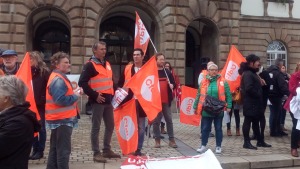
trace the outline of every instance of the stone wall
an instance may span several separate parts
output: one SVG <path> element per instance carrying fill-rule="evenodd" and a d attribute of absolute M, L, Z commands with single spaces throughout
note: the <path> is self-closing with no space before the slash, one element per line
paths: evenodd
<path fill-rule="evenodd" d="M 73 73 L 79 73 L 82 68 L 82 64 L 87 60 L 87 56 L 92 55 L 91 46 L 99 37 L 99 33 L 100 25 L 106 15 L 113 9 L 119 6 L 125 5 L 134 7 L 143 11 L 151 18 L 156 26 L 154 42 L 159 51 L 164 52 L 168 59 L 175 68 L 180 77 L 182 82 L 184 82 L 185 77 L 185 42 L 186 30 L 190 23 L 197 19 L 206 18 L 215 24 L 218 31 L 218 55 L 216 61 L 222 68 L 227 57 L 231 43 L 237 46 L 245 56 L 250 53 L 255 53 L 260 56 L 266 56 L 267 44 L 273 40 L 281 40 L 286 46 L 288 50 L 288 56 L 289 68 L 293 68 L 295 64 L 298 60 L 300 31 L 299 20 L 291 19 L 279 20 L 278 18 L 246 17 L 240 15 L 241 5 L 241 0 L 190 0 L 186 1 L 180 0 L 142 0 L 138 1 L 134 0 L 2 0 L 0 6 L 0 48 L 9 49 L 15 49 L 19 54 L 21 60 L 25 52 L 32 49 L 32 31 L 30 26 L 33 16 L 37 15 L 42 9 L 51 8 L 58 11 L 63 14 L 70 29 L 71 39 L 71 61 L 73 65 L 72 70 Z M 262 61 L 267 59 L 264 57 Z"/>
<path fill-rule="evenodd" d="M 285 21 L 281 21 L 274 19 L 262 20 L 261 18 L 249 17 L 247 18 L 242 18 L 240 21 L 240 26 L 239 49 L 242 53 L 242 54 L 246 56 L 253 53 L 261 57 L 262 63 L 266 63 L 267 58 L 266 53 L 268 45 L 271 41 L 277 40 L 283 43 L 287 49 L 288 61 L 288 66 L 289 72 L 293 72 L 297 64 L 300 60 L 300 21 L 298 20 L 286 19 Z"/>

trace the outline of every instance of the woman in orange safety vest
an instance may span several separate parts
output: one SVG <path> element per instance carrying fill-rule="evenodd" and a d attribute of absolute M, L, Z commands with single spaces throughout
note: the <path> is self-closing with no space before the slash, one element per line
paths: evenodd
<path fill-rule="evenodd" d="M 215 152 L 219 155 L 222 151 L 221 147 L 223 135 L 222 132 L 222 122 L 224 113 L 223 112 L 218 115 L 214 115 L 207 112 L 202 109 L 203 104 L 207 95 L 217 98 L 222 101 L 227 103 L 224 111 L 230 112 L 232 105 L 232 97 L 228 83 L 221 76 L 218 72 L 218 65 L 212 63 L 207 66 L 207 73 L 201 82 L 197 93 L 193 107 L 197 112 L 197 113 L 201 113 L 202 117 L 201 122 L 201 127 L 202 133 L 200 149 L 196 149 L 198 153 L 204 153 L 207 149 L 206 145 L 207 145 L 209 135 L 211 128 L 212 122 L 214 122 L 215 131 L 216 139 L 216 148 Z"/>

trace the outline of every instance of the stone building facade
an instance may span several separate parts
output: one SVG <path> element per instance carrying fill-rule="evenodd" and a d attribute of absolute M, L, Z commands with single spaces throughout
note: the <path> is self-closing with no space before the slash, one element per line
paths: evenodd
<path fill-rule="evenodd" d="M 131 57 L 133 47 L 135 16 L 135 10 L 139 13 L 150 35 L 157 50 L 163 52 L 180 77 L 182 84 L 195 86 L 202 63 L 212 60 L 222 66 L 226 60 L 231 45 L 235 45 L 245 55 L 252 53 L 262 56 L 262 61 L 266 65 L 268 61 L 267 51 L 270 44 L 274 41 L 280 41 L 286 48 L 287 66 L 291 71 L 298 61 L 300 50 L 300 28 L 299 19 L 292 16 L 277 17 L 268 15 L 268 7 L 265 7 L 270 3 L 277 3 L 270 0 L 252 0 L 259 1 L 259 6 L 263 6 L 263 15 L 250 14 L 248 8 L 255 8 L 256 3 L 245 6 L 250 0 L 121 0 L 0 0 L 0 48 L 17 50 L 21 59 L 26 51 L 37 50 L 42 51 L 45 55 L 45 62 L 56 51 L 65 51 L 71 54 L 72 73 L 80 73 L 82 66 L 92 54 L 91 45 L 98 40 L 105 40 L 108 45 L 108 60 L 112 62 L 117 81 L 118 76 Z M 154 49 L 150 43 L 147 57 L 153 55 Z M 296 2 L 287 4 L 290 15 L 293 9 L 290 4 L 298 7 Z"/>

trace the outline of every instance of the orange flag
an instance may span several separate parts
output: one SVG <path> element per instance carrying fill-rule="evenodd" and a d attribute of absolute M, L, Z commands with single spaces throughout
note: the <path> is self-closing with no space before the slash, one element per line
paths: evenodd
<path fill-rule="evenodd" d="M 125 86 L 126 87 L 130 88 L 139 102 L 146 114 L 149 121 L 153 121 L 156 117 L 159 112 L 161 112 L 162 108 L 161 95 L 160 97 L 159 81 L 157 65 L 155 57 L 151 57 L 142 67 L 128 82 Z"/>
<path fill-rule="evenodd" d="M 25 100 L 29 102 L 31 106 L 28 108 L 32 111 L 37 114 L 36 115 L 37 119 L 40 120 L 40 116 L 37 109 L 36 104 L 34 97 L 34 94 L 32 82 L 32 75 L 31 70 L 30 57 L 28 52 L 27 52 L 23 60 L 17 73 L 16 72 L 16 77 L 17 77 L 23 81 L 27 87 L 28 89 L 28 93 Z"/>
<path fill-rule="evenodd" d="M 231 92 L 234 92 L 240 86 L 240 82 L 241 78 L 239 74 L 238 75 L 238 70 L 240 67 L 240 63 L 242 62 L 246 62 L 246 60 L 243 56 L 234 45 L 232 45 L 225 65 L 221 72 L 221 76 L 223 76 L 229 84 Z"/>
<path fill-rule="evenodd" d="M 194 125 L 195 126 L 199 126 L 200 124 L 201 115 L 197 114 L 194 114 L 192 110 L 195 99 L 195 97 L 197 93 L 197 89 L 191 88 L 186 86 L 182 86 L 181 89 L 181 96 L 180 115 L 180 122 L 184 124 Z"/>
<path fill-rule="evenodd" d="M 138 130 L 137 119 L 136 110 L 135 99 L 133 99 L 114 109 L 114 115 L 115 127 L 117 135 L 118 141 L 119 141 L 122 152 L 122 154 L 128 154 L 133 152 L 137 149 L 138 143 Z"/>
<path fill-rule="evenodd" d="M 140 48 L 142 49 L 144 53 L 146 53 L 148 45 L 150 38 L 150 37 L 144 25 L 137 12 L 136 13 L 136 20 L 135 29 L 135 33 L 134 48 Z"/>

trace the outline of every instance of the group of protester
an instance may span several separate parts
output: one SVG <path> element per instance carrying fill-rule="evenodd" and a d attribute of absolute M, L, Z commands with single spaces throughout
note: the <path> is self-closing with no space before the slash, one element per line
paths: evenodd
<path fill-rule="evenodd" d="M 130 94 L 123 102 L 123 103 L 135 97 L 132 91 L 124 86 L 133 75 L 140 70 L 144 63 L 144 53 L 140 48 L 134 49 L 133 56 L 133 63 L 127 65 L 117 85 L 114 85 L 112 80 L 113 75 L 110 63 L 105 59 L 106 53 L 106 43 L 101 41 L 96 43 L 92 47 L 93 55 L 84 66 L 78 83 L 81 88 L 73 90 L 71 83 L 66 76 L 71 70 L 69 55 L 63 52 L 55 53 L 51 58 L 51 72 L 43 61 L 43 55 L 36 51 L 30 53 L 30 57 L 34 97 L 41 120 L 38 122 L 34 112 L 29 110 L 29 103 L 25 101 L 27 90 L 26 85 L 19 79 L 14 76 L 17 72 L 20 66 L 17 52 L 13 50 L 6 50 L 1 55 L 3 62 L 0 74 L 5 76 L 0 76 L 0 145 L 1 149 L 0 162 L 1 167 L 13 168 L 17 167 L 28 168 L 28 159 L 35 160 L 43 157 L 44 153 L 46 138 L 46 128 L 51 130 L 49 152 L 47 166 L 48 169 L 62 169 L 69 168 L 69 159 L 71 151 L 71 137 L 73 129 L 78 127 L 79 113 L 77 107 L 78 97 L 84 93 L 88 96 L 92 109 L 91 147 L 94 154 L 94 161 L 105 163 L 107 158 L 120 158 L 120 155 L 112 151 L 111 146 L 111 141 L 114 128 L 114 122 L 113 109 L 111 102 L 115 89 L 122 88 Z M 169 146 L 173 148 L 177 148 L 174 138 L 172 118 L 170 108 L 171 102 L 173 98 L 172 92 L 175 85 L 174 77 L 169 70 L 164 68 L 165 64 L 165 57 L 161 52 L 155 55 L 157 62 L 158 72 L 160 80 L 167 81 L 167 86 L 161 86 L 162 93 L 167 94 L 166 100 L 162 100 L 162 112 L 159 113 L 153 123 L 153 127 L 155 142 L 155 148 L 160 148 L 160 123 L 163 115 L 166 120 L 167 132 L 169 136 Z M 136 107 L 138 118 L 138 145 L 133 155 L 143 155 L 142 150 L 144 140 L 145 130 L 146 114 L 136 98 Z M 102 151 L 100 150 L 99 139 L 100 126 L 103 118 L 105 126 Z M 34 137 L 34 132 L 39 132 L 38 137 Z"/>
<path fill-rule="evenodd" d="M 46 128 L 51 130 L 49 154 L 47 165 L 47 169 L 68 168 L 71 149 L 71 140 L 73 128 L 77 128 L 79 116 L 77 105 L 78 97 L 84 93 L 88 96 L 92 110 L 91 145 L 94 161 L 103 163 L 107 162 L 106 158 L 120 158 L 120 155 L 112 151 L 111 142 L 114 126 L 113 108 L 111 102 L 115 91 L 121 88 L 129 94 L 121 104 L 135 98 L 138 127 L 138 144 L 133 155 L 140 156 L 144 155 L 142 151 L 145 133 L 146 120 L 147 116 L 140 103 L 136 98 L 130 88 L 125 87 L 126 83 L 140 70 L 144 63 L 144 53 L 142 49 L 137 48 L 133 50 L 133 62 L 126 66 L 117 84 L 113 84 L 113 73 L 110 63 L 105 59 L 106 53 L 106 42 L 99 41 L 92 46 L 93 55 L 85 64 L 79 79 L 80 88 L 73 90 L 72 86 L 66 75 L 70 72 L 71 65 L 69 55 L 63 52 L 55 53 L 51 58 L 51 72 L 43 61 L 43 55 L 36 51 L 30 52 L 31 71 L 34 97 L 41 120 L 38 122 L 34 112 L 29 110 L 29 104 L 25 101 L 27 90 L 25 84 L 14 76 L 20 67 L 17 52 L 13 50 L 6 50 L 1 55 L 3 62 L 0 72 L 0 86 L 0 166 L 11 168 L 19 166 L 27 168 L 29 159 L 34 160 L 43 158 L 46 139 Z M 266 122 L 264 113 L 269 99 L 271 106 L 270 137 L 277 137 L 286 136 L 280 117 L 284 115 L 283 106 L 289 111 L 289 104 L 292 97 L 296 95 L 296 90 L 300 82 L 299 71 L 291 75 L 288 88 L 288 79 L 282 71 L 283 65 L 283 60 L 277 59 L 274 65 L 259 73 L 260 63 L 260 58 L 255 55 L 246 56 L 246 62 L 241 63 L 239 71 L 241 78 L 240 86 L 233 94 L 225 79 L 220 75 L 218 66 L 212 62 L 207 63 L 207 69 L 202 72 L 199 77 L 199 86 L 193 107 L 196 115 L 201 113 L 201 143 L 197 152 L 202 153 L 207 150 L 207 145 L 213 122 L 214 124 L 216 139 L 216 153 L 222 153 L 222 141 L 223 137 L 222 126 L 223 116 L 227 114 L 231 117 L 233 112 L 236 119 L 236 135 L 240 136 L 240 129 L 239 106 L 243 107 L 244 122 L 242 129 L 244 137 L 244 149 L 257 149 L 257 147 L 272 147 L 264 141 L 264 133 Z M 160 127 L 162 117 L 165 118 L 170 148 L 177 148 L 174 135 L 172 115 L 170 108 L 173 97 L 173 91 L 176 86 L 170 63 L 165 62 L 165 57 L 163 53 L 158 53 L 154 55 L 157 63 L 160 86 L 162 110 L 152 123 L 155 142 L 154 148 L 161 148 L 161 134 L 166 131 Z M 221 112 L 217 114 L 211 113 L 203 107 L 208 95 L 226 103 Z M 298 157 L 299 130 L 296 129 L 297 121 L 293 115 L 294 111 L 291 115 L 293 122 L 293 126 L 291 138 L 291 152 L 292 156 Z M 102 150 L 100 150 L 99 135 L 102 118 L 105 125 Z M 252 124 L 254 137 L 257 141 L 256 147 L 251 144 L 249 133 Z M 241 94 L 242 101 L 233 100 L 232 95 Z M 227 125 L 227 135 L 232 136 L 230 121 Z M 33 137 L 35 132 L 39 132 L 38 137 Z"/>
<path fill-rule="evenodd" d="M 240 66 L 239 73 L 241 77 L 240 87 L 231 93 L 230 89 L 226 81 L 218 72 L 218 66 L 212 62 L 207 62 L 207 70 L 203 70 L 198 79 L 199 86 L 193 107 L 196 114 L 201 113 L 202 117 L 201 122 L 201 143 L 197 152 L 202 153 L 206 151 L 209 134 L 211 131 L 212 122 L 214 122 L 215 133 L 216 137 L 216 153 L 221 153 L 222 151 L 221 147 L 223 135 L 222 128 L 222 120 L 225 113 L 228 114 L 230 120 L 227 124 L 227 135 L 232 137 L 231 128 L 231 120 L 232 112 L 234 113 L 236 122 L 236 135 L 240 136 L 240 118 L 239 111 L 241 106 L 243 110 L 244 120 L 242 129 L 244 138 L 243 148 L 256 150 L 259 147 L 271 147 L 271 145 L 266 143 L 264 135 L 266 124 L 265 112 L 268 104 L 270 108 L 270 116 L 269 120 L 270 132 L 270 137 L 282 137 L 287 135 L 284 125 L 286 110 L 289 111 L 293 120 L 293 125 L 291 137 L 291 155 L 295 157 L 299 156 L 297 151 L 299 138 L 299 130 L 296 129 L 297 121 L 294 114 L 297 113 L 290 110 L 290 102 L 293 97 L 297 95 L 296 90 L 299 86 L 300 81 L 299 77 L 299 66 L 298 64 L 295 73 L 290 76 L 286 71 L 283 60 L 279 58 L 275 60 L 275 63 L 265 70 L 261 70 L 260 59 L 258 56 L 252 54 L 246 57 L 246 62 L 242 62 Z M 217 115 L 213 113 L 210 113 L 203 109 L 208 95 L 227 103 L 223 111 Z M 252 145 L 250 141 L 254 139 L 258 140 L 256 146 Z M 253 137 L 249 136 L 251 125 L 253 130 Z"/>

